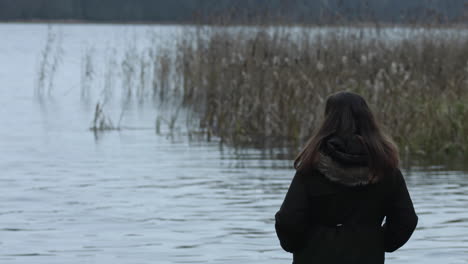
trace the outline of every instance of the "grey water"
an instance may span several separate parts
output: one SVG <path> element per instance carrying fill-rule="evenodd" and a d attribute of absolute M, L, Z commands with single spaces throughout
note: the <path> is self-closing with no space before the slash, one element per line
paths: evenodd
<path fill-rule="evenodd" d="M 291 160 L 265 150 L 221 147 L 218 142 L 194 141 L 182 135 L 156 134 L 154 124 L 158 109 L 149 104 L 130 108 L 123 121 L 124 125 L 135 128 L 94 135 L 89 129 L 93 114 L 93 104 L 80 101 L 80 75 L 82 50 L 91 45 L 98 57 L 110 48 L 122 49 L 130 39 L 138 44 L 146 39 L 150 31 L 160 45 L 169 45 L 180 28 L 175 26 L 85 25 L 54 25 L 62 40 L 63 55 L 54 77 L 54 89 L 47 98 L 40 100 L 34 96 L 38 67 L 48 30 L 45 24 L 0 24 L 0 139 L 0 263 L 220 263 L 291 263 L 291 255 L 281 250 L 274 229 L 274 213 L 278 210 L 293 175 Z M 468 172 L 442 164 L 431 164 L 431 166 L 413 166 L 403 170 L 420 219 L 418 227 L 409 243 L 397 252 L 385 255 L 388 263 L 468 263 Z M 104 82 L 97 77 L 92 89 L 100 90 Z M 118 118 L 120 109 L 109 107 L 110 116 Z"/>

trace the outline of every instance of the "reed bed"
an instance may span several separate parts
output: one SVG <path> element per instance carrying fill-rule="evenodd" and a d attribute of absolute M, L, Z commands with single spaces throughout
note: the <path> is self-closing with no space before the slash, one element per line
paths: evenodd
<path fill-rule="evenodd" d="M 322 119 L 324 104 L 328 95 L 337 91 L 346 90 L 357 92 L 365 97 L 388 133 L 393 137 L 404 153 L 431 156 L 435 154 L 465 155 L 468 151 L 468 33 L 460 28 L 383 28 L 378 26 L 344 27 L 213 27 L 198 26 L 186 28 L 175 41 L 176 45 L 168 46 L 156 45 L 158 39 L 151 35 L 148 47 L 138 48 L 133 41 L 120 52 L 110 47 L 102 66 L 96 65 L 94 48 L 83 49 L 81 73 L 81 100 L 93 101 L 92 90 L 100 90 L 91 127 L 92 131 L 119 130 L 130 105 L 152 103 L 157 111 L 154 130 L 159 134 L 163 125 L 170 131 L 175 131 L 181 119 L 186 121 L 189 137 L 200 139 L 200 135 L 209 140 L 215 136 L 225 143 L 236 146 L 287 147 L 295 152 L 313 133 Z M 36 92 L 40 96 L 51 93 L 55 74 L 63 53 L 57 33 L 49 29 L 48 38 L 41 57 Z M 115 95 L 116 87 L 121 90 L 121 113 L 115 126 L 104 110 Z"/>
<path fill-rule="evenodd" d="M 412 29 L 402 34 L 388 34 L 392 29 L 368 28 L 334 29 L 322 30 L 318 28 L 238 28 L 220 27 L 194 30 L 183 35 L 178 43 L 176 61 L 178 75 L 182 82 L 182 94 L 184 106 L 192 112 L 197 121 L 197 128 L 209 135 L 216 135 L 224 142 L 235 145 L 276 146 L 301 146 L 319 125 L 327 96 L 335 91 L 347 90 L 359 93 L 367 99 L 387 133 L 392 136 L 404 152 L 430 155 L 438 153 L 461 154 L 468 152 L 468 36 L 461 30 Z"/>

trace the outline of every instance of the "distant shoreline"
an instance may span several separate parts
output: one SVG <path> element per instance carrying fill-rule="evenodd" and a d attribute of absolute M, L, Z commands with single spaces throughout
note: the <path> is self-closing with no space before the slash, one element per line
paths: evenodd
<path fill-rule="evenodd" d="M 374 28 L 390 28 L 394 27 L 407 28 L 412 28 L 451 29 L 468 29 L 468 23 L 429 24 L 425 23 L 391 23 L 359 22 L 335 24 L 294 23 L 241 23 L 237 22 L 231 23 L 218 23 L 214 22 L 210 23 L 170 21 L 125 21 L 109 20 L 105 21 L 95 20 L 56 19 L 49 20 L 47 19 L 34 19 L 32 20 L 0 20 L 0 24 L 68 24 L 113 25 L 162 25 L 167 26 L 171 25 L 190 26 L 208 26 L 227 27 L 234 26 L 257 27 L 272 27 L 276 26 L 289 27 L 327 27 L 331 28 L 336 27 L 351 27 Z"/>

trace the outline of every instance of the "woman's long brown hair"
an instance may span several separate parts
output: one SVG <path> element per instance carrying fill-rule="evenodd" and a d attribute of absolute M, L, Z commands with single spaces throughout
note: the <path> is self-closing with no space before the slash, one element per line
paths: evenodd
<path fill-rule="evenodd" d="M 325 118 L 323 122 L 315 135 L 309 139 L 302 151 L 299 153 L 294 162 L 295 169 L 299 169 L 314 166 L 318 159 L 321 146 L 325 139 L 332 135 L 342 136 L 353 135 L 358 135 L 362 141 L 368 153 L 369 158 L 370 180 L 376 180 L 381 178 L 388 172 L 399 166 L 399 161 L 398 150 L 396 146 L 389 137 L 382 133 L 380 128 L 366 102 L 360 95 L 350 92 L 338 92 L 328 97 L 325 108 Z"/>

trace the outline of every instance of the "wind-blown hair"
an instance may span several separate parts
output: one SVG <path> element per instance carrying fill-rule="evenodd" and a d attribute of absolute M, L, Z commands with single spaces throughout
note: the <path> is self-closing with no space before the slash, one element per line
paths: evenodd
<path fill-rule="evenodd" d="M 297 156 L 294 162 L 295 169 L 299 169 L 314 166 L 318 159 L 321 146 L 325 139 L 332 135 L 345 136 L 357 135 L 363 143 L 368 153 L 369 159 L 370 180 L 377 180 L 384 176 L 389 170 L 393 170 L 399 166 L 399 162 L 398 149 L 391 139 L 382 132 L 379 126 L 365 100 L 359 95 L 355 93 L 343 91 L 330 95 L 327 99 L 325 109 L 325 117 L 323 122 L 315 135 L 310 138 L 303 149 Z"/>

